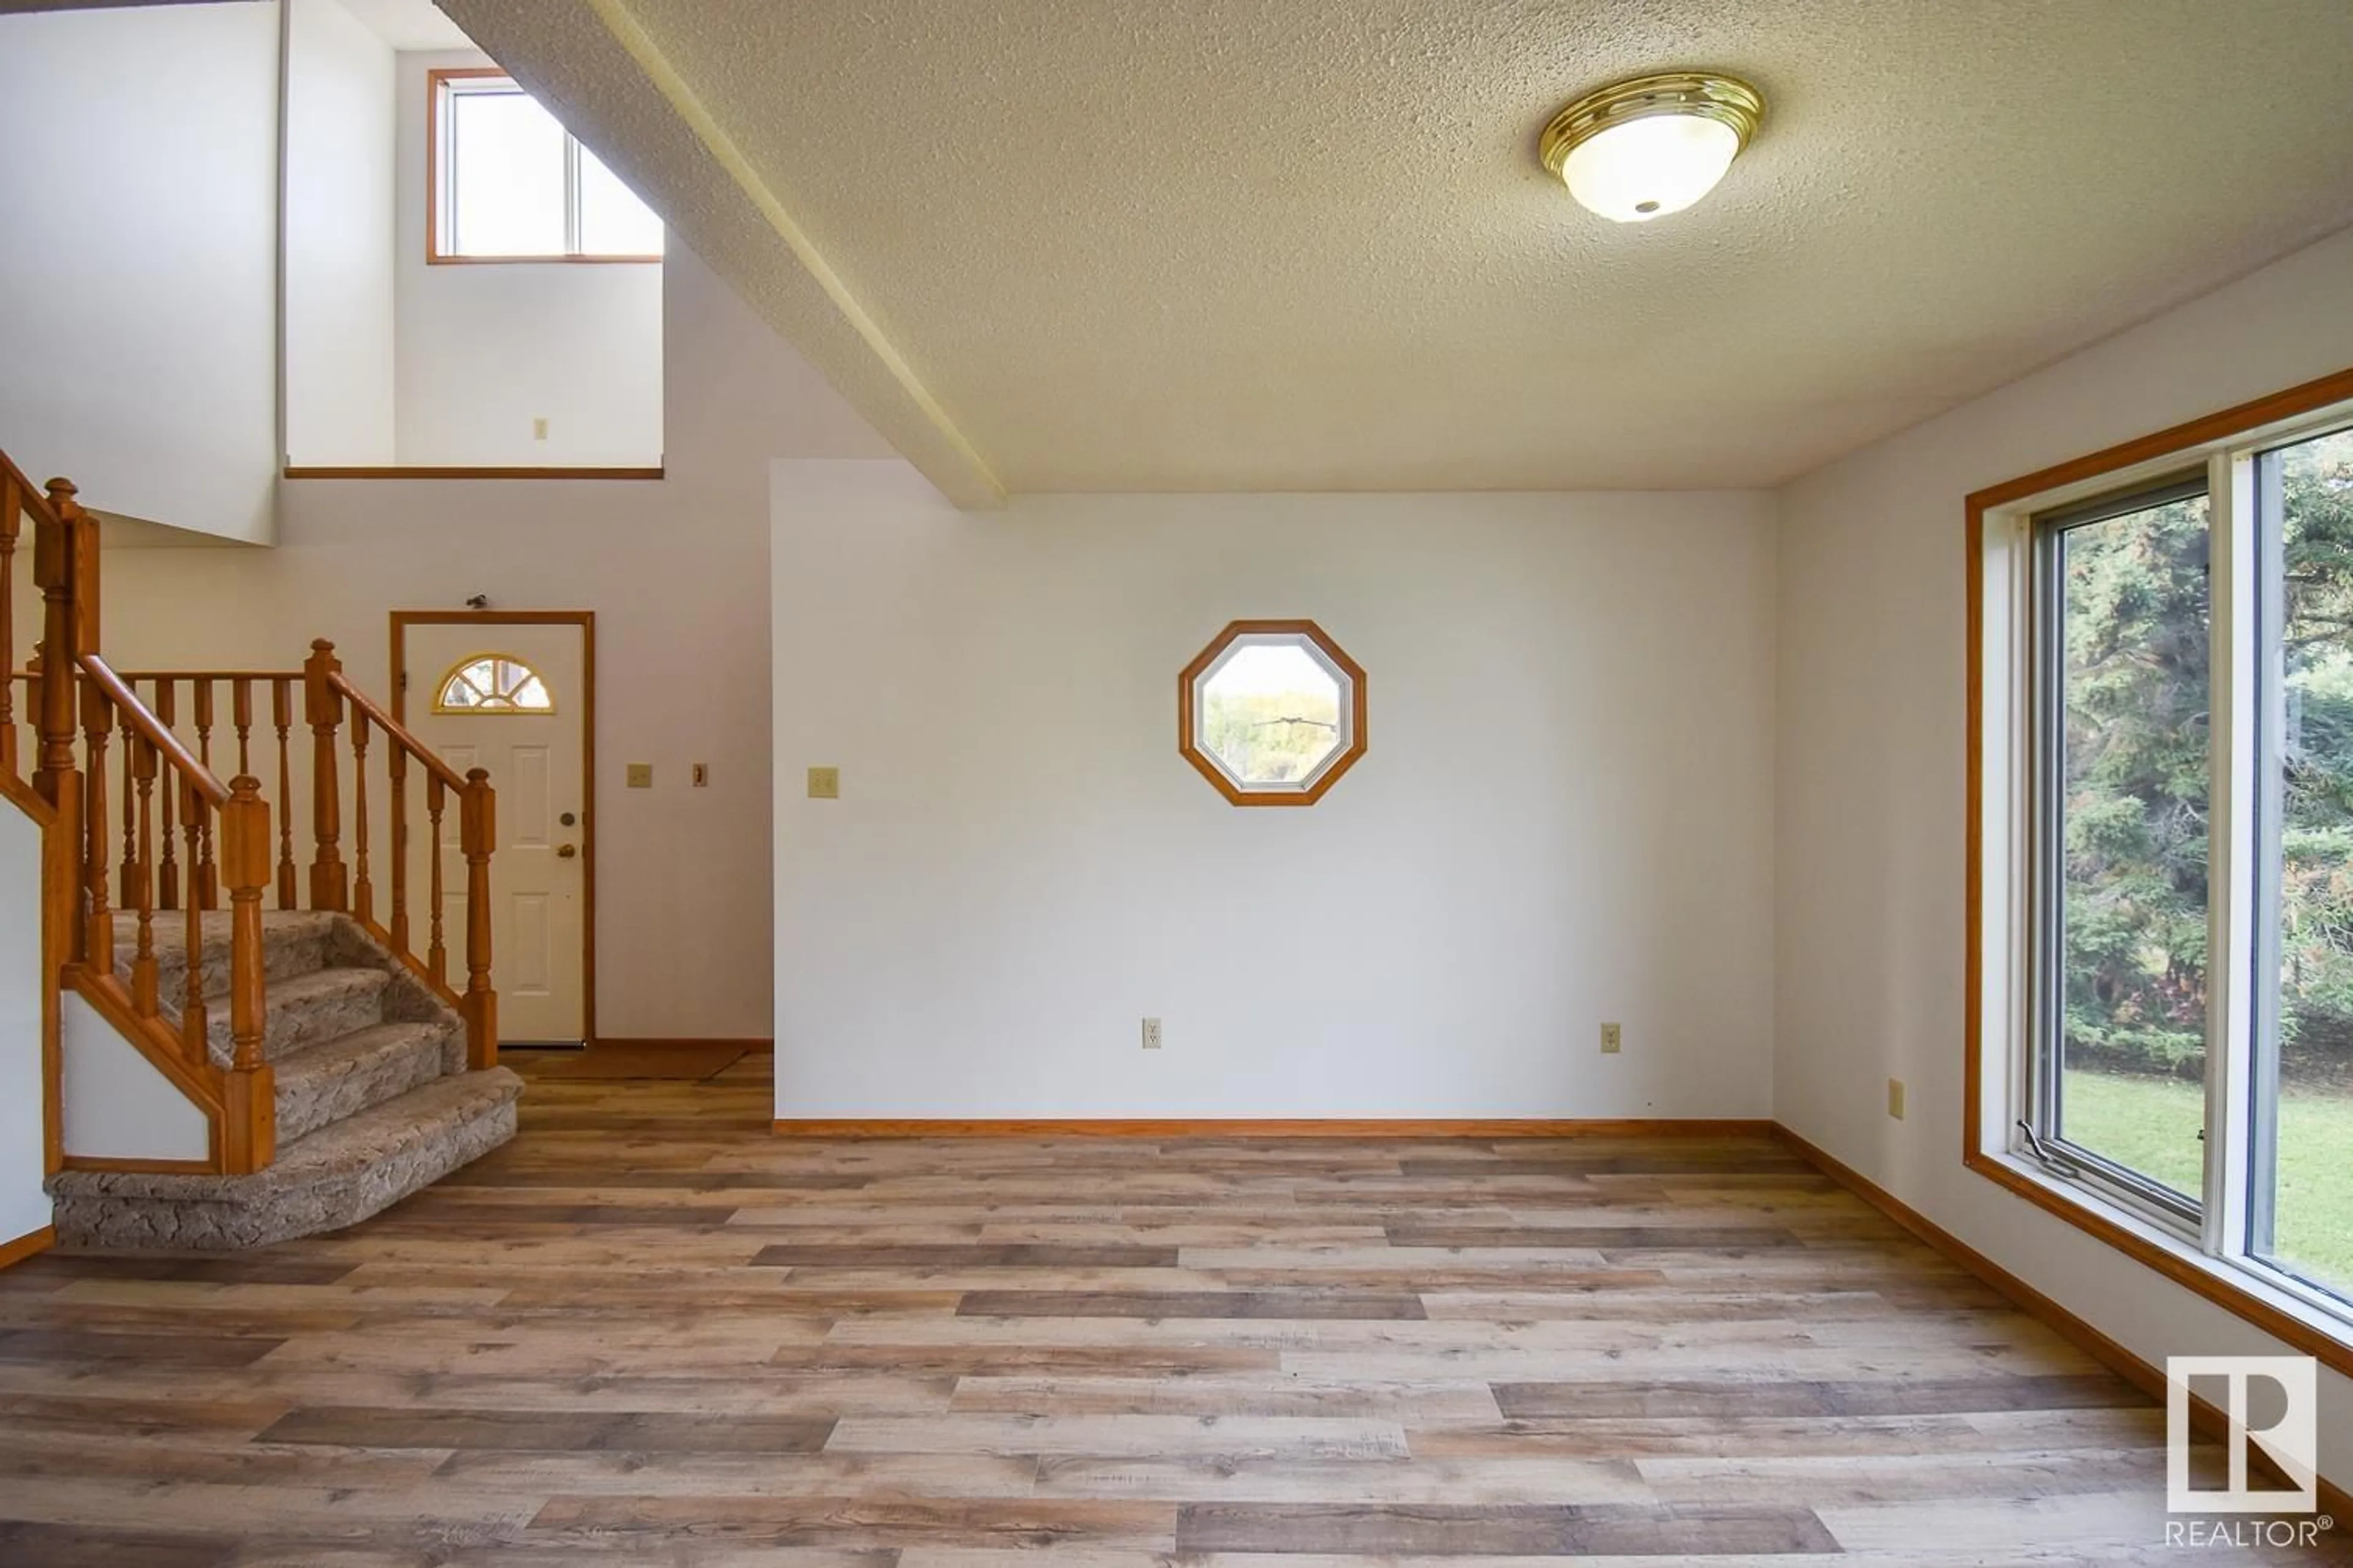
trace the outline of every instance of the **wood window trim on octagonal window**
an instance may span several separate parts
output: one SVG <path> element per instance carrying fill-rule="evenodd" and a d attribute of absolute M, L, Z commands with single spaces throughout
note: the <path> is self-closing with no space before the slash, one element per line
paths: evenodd
<path fill-rule="evenodd" d="M 1179 752 L 1229 803 L 1238 806 L 1300 806 L 1314 805 L 1366 752 L 1367 719 L 1366 672 L 1313 619 L 1239 619 L 1229 624 L 1180 673 L 1178 683 Z M 1275 645 L 1288 638 L 1311 646 L 1318 658 L 1340 678 L 1343 726 L 1339 750 L 1325 758 L 1303 785 L 1243 784 L 1205 749 L 1198 731 L 1201 709 L 1200 682 L 1219 666 L 1229 649 L 1243 640 Z"/>

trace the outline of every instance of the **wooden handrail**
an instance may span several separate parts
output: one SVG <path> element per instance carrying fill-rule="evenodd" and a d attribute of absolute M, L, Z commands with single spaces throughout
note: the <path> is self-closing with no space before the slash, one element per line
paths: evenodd
<path fill-rule="evenodd" d="M 275 827 L 256 772 L 274 732 L 279 795 L 296 787 L 292 730 L 298 684 L 303 725 L 311 731 L 310 907 L 355 918 L 463 1018 L 470 1067 L 497 1062 L 497 1002 L 491 984 L 491 864 L 496 842 L 495 794 L 484 769 L 460 773 L 343 675 L 332 643 L 319 639 L 301 669 L 116 669 L 101 656 L 98 524 L 64 479 L 37 491 L 0 452 L 0 772 L 52 814 L 57 866 L 43 876 L 44 917 L 62 936 L 53 986 L 79 992 L 206 1117 L 213 1131 L 211 1168 L 230 1174 L 262 1171 L 275 1159 L 274 1076 L 263 1051 L 269 1003 L 260 908 L 273 887 L 281 909 L 297 905 L 294 826 L 283 798 Z M 410 950 L 408 774 L 413 766 L 425 784 L 432 942 L 424 957 Z M 444 807 L 454 798 L 464 884 L 463 990 L 450 986 L 442 895 Z M 390 927 L 375 923 L 369 740 L 382 734 L 383 809 L 390 844 Z M 16 646 L 13 580 L 25 519 L 33 521 L 33 580 L 40 594 L 41 636 L 31 651 Z M 227 905 L 227 1051 L 221 1056 L 212 1026 L 223 999 L 206 992 L 206 914 Z M 185 960 L 166 1013 L 156 933 L 159 916 L 183 922 Z M 354 867 L 343 861 L 341 732 L 349 716 Z M 32 752 L 20 760 L 18 724 L 31 730 Z M 175 845 L 185 849 L 185 881 L 175 865 Z"/>
<path fill-rule="evenodd" d="M 351 914 L 459 1012 L 466 1024 L 469 1067 L 485 1069 L 497 1062 L 497 999 L 491 982 L 491 862 L 496 842 L 495 793 L 487 772 L 478 767 L 461 774 L 345 675 L 332 641 L 317 639 L 304 668 L 304 716 L 314 731 L 311 906 Z M 466 922 L 463 991 L 451 987 L 444 926 L 443 826 L 449 798 L 458 801 L 458 848 L 464 863 Z M 426 809 L 428 942 L 421 957 L 410 948 L 407 773 L 412 762 L 421 767 Z M 382 733 L 386 790 L 382 798 L 389 831 L 389 924 L 376 922 L 369 816 L 370 734 Z M 336 739 L 349 712 L 354 836 L 351 866 L 343 860 L 341 770 Z"/>
<path fill-rule="evenodd" d="M 365 716 L 367 721 L 452 788 L 463 791 L 469 780 L 422 743 L 385 709 L 337 670 L 328 676 L 331 687 Z"/>
<path fill-rule="evenodd" d="M 233 792 L 142 703 L 122 676 L 112 670 L 98 654 L 85 652 L 79 661 L 86 676 L 103 692 L 113 706 L 209 805 L 218 807 L 228 804 Z"/>
<path fill-rule="evenodd" d="M 280 680 L 301 680 L 304 673 L 299 668 L 272 670 L 254 669 L 164 669 L 118 671 L 121 678 L 127 681 L 209 681 L 217 682 Z"/>
<path fill-rule="evenodd" d="M 205 1115 L 212 1130 L 212 1168 L 231 1174 L 264 1170 L 275 1158 L 273 1071 L 263 1055 L 267 999 L 259 901 L 269 880 L 269 809 L 246 771 L 226 784 L 209 765 L 214 686 L 196 683 L 197 743 L 193 751 L 174 730 L 174 681 L 157 681 L 153 708 L 100 656 L 100 583 L 98 528 L 69 481 L 53 479 L 42 498 L 0 453 L 0 505 L 12 547 L 23 516 L 35 520 L 34 576 L 43 602 L 37 668 L 18 675 L 13 627 L 0 617 L 0 716 L 8 716 L 7 766 L 16 767 L 13 695 L 21 678 L 37 744 L 32 787 L 54 811 L 58 836 L 70 847 L 67 876 L 44 875 L 44 899 L 65 937 L 61 960 L 47 984 L 79 994 Z M 176 1026 L 161 1011 L 155 943 L 157 805 L 161 805 L 164 867 L 169 868 L 173 816 L 186 837 L 191 866 L 211 870 L 216 821 L 224 848 L 232 911 L 228 959 L 231 1038 L 228 1061 L 214 1058 L 205 989 L 203 910 L 213 903 L 212 883 L 185 901 L 185 980 Z M 118 917 L 132 921 L 133 944 L 128 975 L 120 973 L 115 934 Z M 248 692 L 232 693 L 241 757 L 251 714 Z M 121 795 L 110 797 L 110 760 L 118 759 Z"/>
<path fill-rule="evenodd" d="M 33 518 L 37 526 L 54 526 L 60 521 L 39 487 L 35 486 L 4 452 L 0 450 L 0 486 L 11 486 L 16 489 L 22 510 Z"/>

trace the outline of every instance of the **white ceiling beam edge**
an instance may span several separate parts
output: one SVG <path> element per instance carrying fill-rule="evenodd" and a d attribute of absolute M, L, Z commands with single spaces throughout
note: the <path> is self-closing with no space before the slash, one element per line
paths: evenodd
<path fill-rule="evenodd" d="M 971 510 L 995 509 L 1005 502 L 1005 489 L 989 466 L 863 304 L 620 0 L 437 0 L 444 11 L 634 188 L 656 200 L 670 228 L 758 314 L 797 348 L 864 418 L 955 504 Z"/>

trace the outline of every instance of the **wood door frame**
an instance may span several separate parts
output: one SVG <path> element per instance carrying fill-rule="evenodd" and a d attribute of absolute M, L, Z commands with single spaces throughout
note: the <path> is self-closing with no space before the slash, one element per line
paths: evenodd
<path fill-rule="evenodd" d="M 582 1036 L 584 1047 L 593 1047 L 596 1041 L 596 613 L 592 610 L 396 610 L 390 611 L 390 665 L 393 716 L 406 724 L 406 632 L 410 626 L 498 626 L 502 625 L 578 626 L 583 637 L 581 851 L 584 890 L 582 944 L 583 1007 Z"/>

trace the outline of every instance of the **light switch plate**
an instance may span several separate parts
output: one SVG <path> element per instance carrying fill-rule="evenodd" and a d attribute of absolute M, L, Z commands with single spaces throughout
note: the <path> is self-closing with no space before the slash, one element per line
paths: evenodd
<path fill-rule="evenodd" d="M 651 788 L 653 782 L 653 765 L 649 763 L 630 763 L 626 764 L 626 786 L 629 788 Z"/>
<path fill-rule="evenodd" d="M 835 799 L 839 797 L 839 769 L 832 766 L 811 766 L 807 771 L 807 795 L 812 799 Z"/>
<path fill-rule="evenodd" d="M 1887 1113 L 1892 1119 L 1904 1120 L 1905 1113 L 1905 1087 L 1902 1079 L 1891 1079 L 1887 1080 Z"/>
<path fill-rule="evenodd" d="M 692 787 L 707 787 L 709 781 L 709 768 L 706 763 L 698 762 L 691 765 L 691 784 Z"/>

